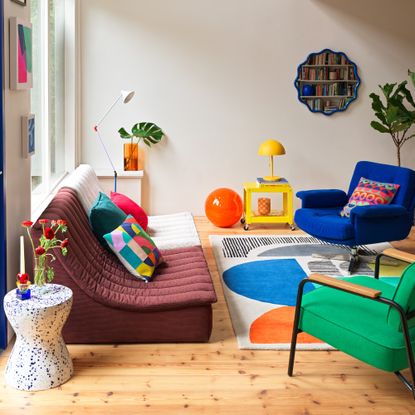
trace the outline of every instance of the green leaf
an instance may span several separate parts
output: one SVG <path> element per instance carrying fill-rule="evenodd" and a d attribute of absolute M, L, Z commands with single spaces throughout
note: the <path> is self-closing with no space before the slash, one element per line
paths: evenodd
<path fill-rule="evenodd" d="M 384 127 L 383 125 L 376 121 L 372 121 L 370 124 L 374 129 L 382 133 L 388 133 L 390 132 L 388 128 Z"/>
<path fill-rule="evenodd" d="M 126 128 L 120 128 L 118 131 L 119 134 L 122 139 L 129 139 L 133 137 L 134 136 L 130 134 L 124 129 Z"/>
<path fill-rule="evenodd" d="M 397 84 L 397 83 L 392 84 L 388 84 L 388 83 L 383 86 L 379 85 L 379 86 L 386 98 L 389 98 L 393 90 Z"/>
<path fill-rule="evenodd" d="M 408 75 L 409 75 L 413 85 L 415 88 L 415 72 L 412 72 L 412 71 L 408 69 Z"/>
<path fill-rule="evenodd" d="M 152 144 L 156 144 L 161 141 L 165 133 L 156 124 L 149 122 L 142 122 L 134 125 L 132 129 L 132 132 L 135 137 L 139 137 L 143 139 L 144 143 L 149 146 Z"/>
<path fill-rule="evenodd" d="M 47 271 L 47 278 L 49 283 L 53 280 L 54 276 L 54 272 L 53 268 L 48 268 Z"/>

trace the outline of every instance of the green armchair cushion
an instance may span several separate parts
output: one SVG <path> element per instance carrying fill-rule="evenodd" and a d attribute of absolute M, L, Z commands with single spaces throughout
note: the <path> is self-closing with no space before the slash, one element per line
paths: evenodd
<path fill-rule="evenodd" d="M 402 332 L 398 328 L 388 324 L 389 306 L 369 299 L 327 287 L 320 287 L 304 295 L 303 299 L 299 325 L 300 329 L 328 343 L 334 347 L 380 369 L 393 372 L 408 367 L 404 340 Z M 386 282 L 369 277 L 360 276 L 344 278 L 348 281 L 364 286 L 381 290 L 382 297 L 392 299 L 397 289 Z M 415 329 L 410 329 L 411 339 L 415 339 Z M 415 347 L 415 341 L 412 342 Z"/>

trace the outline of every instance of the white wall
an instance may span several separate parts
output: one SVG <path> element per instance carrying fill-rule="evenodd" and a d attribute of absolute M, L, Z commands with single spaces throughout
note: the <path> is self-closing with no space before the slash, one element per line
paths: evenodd
<path fill-rule="evenodd" d="M 287 155 L 277 160 L 277 171 L 288 178 L 296 190 L 317 187 L 346 187 L 356 161 L 366 159 L 395 164 L 395 150 L 390 137 L 373 131 L 369 125 L 373 118 L 368 95 L 381 83 L 405 79 L 408 68 L 415 68 L 415 40 L 413 34 L 414 0 L 255 0 L 116 0 L 81 0 L 82 104 L 82 160 L 98 169 L 109 167 L 92 131 L 94 124 L 121 88 L 136 89 L 136 97 L 126 106 L 120 104 L 105 122 L 102 131 L 118 168 L 122 170 L 122 144 L 116 132 L 120 126 L 130 127 L 137 121 L 154 121 L 169 135 L 166 141 L 147 152 L 144 204 L 153 214 L 190 210 L 197 214 L 203 213 L 205 196 L 215 188 L 225 186 L 240 190 L 241 184 L 267 172 L 267 161 L 256 154 L 258 145 L 266 138 L 276 138 L 285 144 Z M 346 112 L 329 117 L 311 113 L 298 101 L 293 83 L 297 66 L 311 52 L 326 47 L 343 51 L 357 64 L 362 81 L 358 98 Z M 404 148 L 403 165 L 415 168 L 415 140 Z"/>
<path fill-rule="evenodd" d="M 9 290 L 15 287 L 16 275 L 19 271 L 19 236 L 24 233 L 20 225 L 23 220 L 30 219 L 30 159 L 22 159 L 21 144 L 21 116 L 30 114 L 30 93 L 26 91 L 13 91 L 9 89 L 9 17 L 19 17 L 30 21 L 30 11 L 28 6 L 23 7 L 13 2 L 5 0 L 4 5 L 5 20 L 4 25 L 4 61 L 5 65 L 4 88 L 5 142 L 5 164 L 4 169 L 6 200 L 6 226 L 7 248 L 7 285 Z M 28 241 L 26 241 L 26 253 L 29 248 Z M 9 339 L 12 333 L 9 329 Z M 31 258 L 27 254 L 27 259 Z"/>

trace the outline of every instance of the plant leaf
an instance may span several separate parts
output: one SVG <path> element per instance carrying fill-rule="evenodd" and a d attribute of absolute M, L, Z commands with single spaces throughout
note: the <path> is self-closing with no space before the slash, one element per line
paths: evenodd
<path fill-rule="evenodd" d="M 408 75 L 409 75 L 413 85 L 415 88 L 415 72 L 412 72 L 412 71 L 408 69 Z"/>
<path fill-rule="evenodd" d="M 389 129 L 384 126 L 378 122 L 376 121 L 372 121 L 370 124 L 374 129 L 382 133 L 389 133 Z"/>
<path fill-rule="evenodd" d="M 143 139 L 144 143 L 149 146 L 152 144 L 157 144 L 163 138 L 164 134 L 160 127 L 153 123 L 149 122 L 141 122 L 133 126 L 132 132 L 135 137 L 139 137 Z"/>
<path fill-rule="evenodd" d="M 379 86 L 386 98 L 389 98 L 392 93 L 393 90 L 397 84 L 397 83 L 392 84 L 388 84 L 388 83 L 383 86 L 379 85 Z"/>
<path fill-rule="evenodd" d="M 122 139 L 129 139 L 133 137 L 134 136 L 130 134 L 124 129 L 126 128 L 120 128 L 118 131 L 119 134 Z"/>

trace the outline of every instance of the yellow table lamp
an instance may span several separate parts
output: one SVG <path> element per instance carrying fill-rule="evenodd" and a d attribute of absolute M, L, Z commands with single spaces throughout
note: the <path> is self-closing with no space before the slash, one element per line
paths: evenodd
<path fill-rule="evenodd" d="M 271 181 L 276 181 L 282 178 L 279 176 L 274 176 L 274 171 L 273 156 L 283 155 L 286 153 L 283 145 L 279 142 L 272 139 L 270 139 L 263 142 L 260 146 L 258 150 L 258 155 L 269 156 L 269 161 L 271 173 L 270 177 L 265 175 L 264 180 Z"/>

